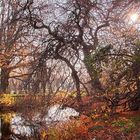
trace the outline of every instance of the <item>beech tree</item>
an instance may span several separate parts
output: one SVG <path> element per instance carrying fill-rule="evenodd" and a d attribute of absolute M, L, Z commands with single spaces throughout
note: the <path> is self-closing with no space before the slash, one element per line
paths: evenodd
<path fill-rule="evenodd" d="M 47 38 L 46 39 L 47 44 L 46 45 L 46 57 L 48 57 L 48 53 L 55 59 L 59 59 L 65 62 L 72 72 L 72 76 L 75 82 L 78 93 L 80 93 L 80 80 L 77 74 L 77 71 L 73 65 L 70 60 L 64 57 L 65 51 L 70 55 L 70 51 L 73 51 L 76 57 L 81 60 L 81 53 L 83 58 L 82 60 L 84 64 L 91 79 L 91 84 L 93 88 L 97 90 L 104 91 L 104 90 L 100 81 L 100 76 L 101 70 L 100 61 L 104 60 L 103 55 L 109 52 L 112 46 L 107 43 L 102 41 L 102 36 L 106 34 L 106 32 L 113 24 L 121 19 L 127 13 L 129 8 L 134 4 L 134 1 L 98 1 L 84 1 L 72 0 L 70 1 L 66 1 L 65 3 L 61 2 L 52 2 L 47 1 L 45 5 L 39 4 L 42 5 L 35 8 L 34 1 L 28 1 L 26 5 L 24 10 L 28 12 L 28 18 L 33 28 L 38 29 L 45 29 Z M 99 56 L 101 60 L 98 59 L 95 53 L 100 51 L 103 54 Z M 47 15 L 52 17 L 50 19 L 46 17 L 46 21 L 44 18 L 45 16 L 45 12 L 50 14 Z M 55 7 L 58 11 L 52 11 Z M 57 16 L 56 12 L 61 12 Z M 60 18 L 54 18 L 58 16 Z M 36 11 L 38 8 L 38 12 Z"/>

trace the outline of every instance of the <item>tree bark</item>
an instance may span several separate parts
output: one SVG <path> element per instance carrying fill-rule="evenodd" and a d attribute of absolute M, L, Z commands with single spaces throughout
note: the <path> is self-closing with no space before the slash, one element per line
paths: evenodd
<path fill-rule="evenodd" d="M 1 72 L 0 85 L 0 92 L 2 93 L 6 93 L 9 85 L 9 73 L 10 73 L 8 69 L 6 68 L 1 68 Z"/>

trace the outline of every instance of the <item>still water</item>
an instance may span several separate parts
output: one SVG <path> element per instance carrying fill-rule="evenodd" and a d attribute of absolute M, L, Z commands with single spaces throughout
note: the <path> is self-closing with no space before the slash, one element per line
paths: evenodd
<path fill-rule="evenodd" d="M 37 134 L 42 128 L 43 127 L 46 129 L 52 125 L 69 120 L 71 116 L 72 117 L 79 116 L 79 113 L 75 110 L 71 108 L 68 107 L 64 108 L 60 108 L 62 107 L 58 104 L 56 104 L 48 109 L 47 114 L 46 112 L 43 116 L 41 113 L 42 112 L 34 112 L 32 116 L 32 113 L 28 113 L 28 115 L 24 113 L 20 112 L 5 112 L 1 113 L 0 118 L 0 139 L 4 140 L 8 140 L 9 138 L 12 140 L 19 140 L 20 135 L 22 138 L 31 136 Z"/>

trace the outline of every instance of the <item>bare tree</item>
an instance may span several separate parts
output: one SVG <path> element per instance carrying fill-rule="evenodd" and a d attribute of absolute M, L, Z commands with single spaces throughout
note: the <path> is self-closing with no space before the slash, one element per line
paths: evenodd
<path fill-rule="evenodd" d="M 20 75 L 20 71 L 19 68 L 24 68 L 26 65 L 26 67 L 30 65 L 29 58 L 30 56 L 31 58 L 35 49 L 35 45 L 32 45 L 31 42 L 33 42 L 33 36 L 31 37 L 29 37 L 32 32 L 29 28 L 28 29 L 29 24 L 24 22 L 20 20 L 15 19 L 16 15 L 18 15 L 21 7 L 20 7 L 19 3 L 21 3 L 19 1 L 15 1 L 7 0 L 9 1 L 2 0 L 0 3 L 1 7 L 2 7 L 0 11 L 1 20 L 0 23 L 0 65 L 1 72 L 0 81 L 1 79 L 0 85 L 0 89 L 2 93 L 6 93 L 7 90 L 9 85 L 9 79 L 12 78 L 16 78 L 21 77 L 27 75 L 24 73 L 25 74 L 21 73 Z"/>

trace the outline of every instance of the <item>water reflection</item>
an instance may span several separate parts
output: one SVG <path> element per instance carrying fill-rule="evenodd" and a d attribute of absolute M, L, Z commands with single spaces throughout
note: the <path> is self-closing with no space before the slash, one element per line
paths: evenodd
<path fill-rule="evenodd" d="M 12 119 L 11 122 L 11 131 L 15 134 L 19 134 L 23 136 L 23 135 L 28 136 L 32 135 L 31 134 L 31 127 L 29 125 L 31 124 L 27 124 L 27 123 L 24 118 L 19 115 L 16 114 Z"/>
<path fill-rule="evenodd" d="M 33 119 L 28 119 L 27 120 L 28 116 L 25 116 L 21 113 L 3 113 L 1 116 L 1 123 L 0 127 L 1 129 L 0 135 L 2 140 L 6 140 L 11 137 L 12 140 L 15 140 L 19 138 L 11 136 L 11 134 L 14 134 L 16 136 L 28 137 L 36 134 L 40 131 L 42 126 L 45 124 L 47 129 L 48 126 L 54 122 L 57 123 L 62 121 L 66 121 L 72 116 L 77 116 L 80 114 L 73 109 L 68 107 L 62 109 L 60 105 L 57 104 L 49 108 L 48 112 L 43 116 L 45 117 L 39 117 L 42 116 L 41 112 L 37 112 L 32 116 L 29 117 Z"/>
<path fill-rule="evenodd" d="M 48 124 L 53 121 L 53 122 L 56 121 L 54 122 L 59 121 L 57 122 L 62 121 L 67 121 L 71 116 L 75 117 L 73 116 L 78 116 L 79 114 L 77 111 L 71 108 L 67 107 L 63 109 L 62 110 L 61 105 L 57 104 L 59 105 L 55 105 L 50 108 L 47 115 L 46 115 L 45 119 L 47 124 Z"/>

